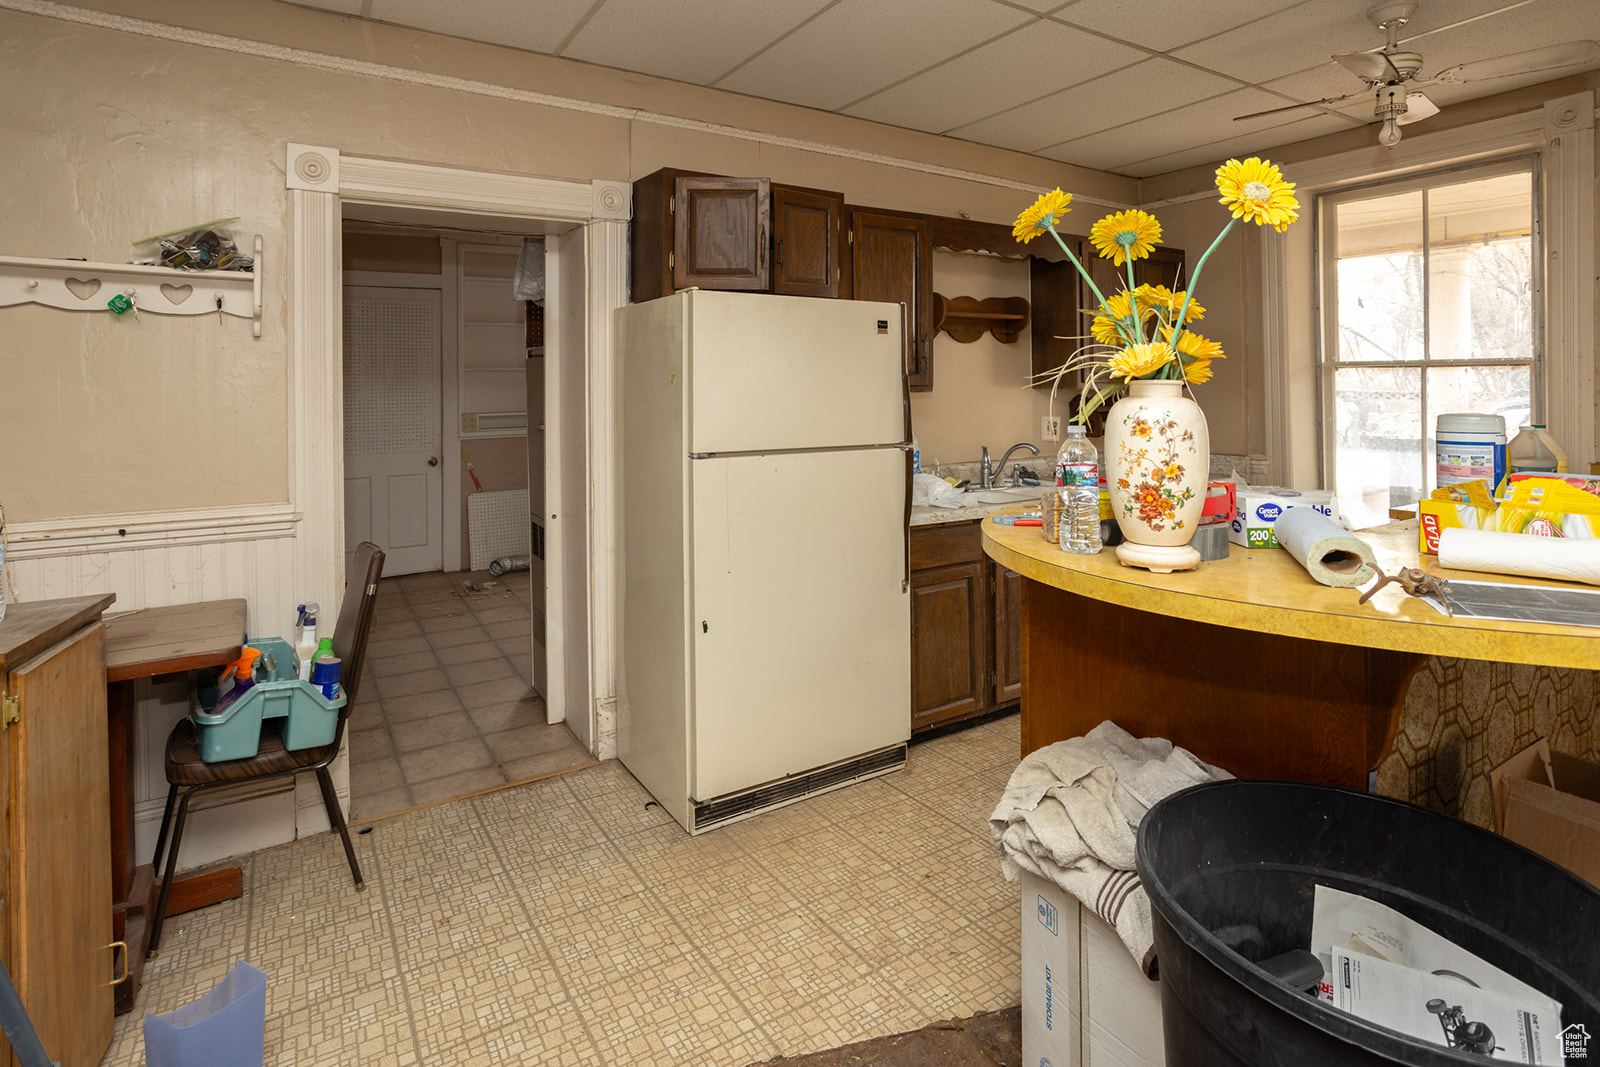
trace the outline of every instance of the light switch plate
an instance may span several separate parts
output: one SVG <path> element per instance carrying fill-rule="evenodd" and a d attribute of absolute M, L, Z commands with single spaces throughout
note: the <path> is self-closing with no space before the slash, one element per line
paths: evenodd
<path fill-rule="evenodd" d="M 466 433 L 473 433 L 479 431 L 479 421 L 477 413 L 465 413 L 461 415 L 461 432 Z"/>
<path fill-rule="evenodd" d="M 1058 441 L 1060 436 L 1060 417 L 1048 414 L 1041 417 L 1041 431 L 1040 440 L 1050 442 Z"/>

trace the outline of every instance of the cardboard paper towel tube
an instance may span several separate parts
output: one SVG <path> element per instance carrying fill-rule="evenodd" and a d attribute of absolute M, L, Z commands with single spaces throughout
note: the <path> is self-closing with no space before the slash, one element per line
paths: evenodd
<path fill-rule="evenodd" d="M 1441 532 L 1438 555 L 1440 566 L 1452 569 L 1480 571 L 1579 582 L 1600 586 L 1600 540 L 1550 537 L 1492 531 L 1447 528 Z"/>
<path fill-rule="evenodd" d="M 1377 575 L 1375 553 L 1366 542 L 1350 534 L 1330 518 L 1311 507 L 1292 507 L 1274 521 L 1274 533 L 1279 544 L 1304 567 L 1314 580 L 1329 587 L 1352 588 L 1363 585 Z"/>

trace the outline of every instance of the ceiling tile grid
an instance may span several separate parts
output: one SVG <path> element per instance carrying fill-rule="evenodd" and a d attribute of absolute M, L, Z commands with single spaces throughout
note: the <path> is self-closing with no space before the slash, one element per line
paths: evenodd
<path fill-rule="evenodd" d="M 1333 54 L 1376 51 L 1385 36 L 1367 17 L 1371 0 L 760 0 L 451 0 L 299 0 L 301 5 L 750 95 L 1136 176 L 1145 176 L 1373 122 L 1373 90 L 1333 59 Z M 1424 55 L 1420 88 L 1440 107 L 1597 68 L 1600 62 L 1453 85 L 1426 82 L 1444 68 L 1574 40 L 1600 40 L 1600 0 L 1422 0 L 1400 35 L 1400 48 Z M 1288 110 L 1240 122 L 1238 115 L 1275 108 Z M 1348 95 L 1350 99 L 1314 107 L 1314 101 Z"/>

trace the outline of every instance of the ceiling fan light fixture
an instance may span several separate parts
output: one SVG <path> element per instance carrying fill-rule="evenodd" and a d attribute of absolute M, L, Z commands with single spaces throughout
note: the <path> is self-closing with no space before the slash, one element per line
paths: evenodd
<path fill-rule="evenodd" d="M 1395 117 L 1391 116 L 1385 119 L 1378 135 L 1380 145 L 1391 148 L 1398 144 L 1401 138 L 1401 133 Z"/>
<path fill-rule="evenodd" d="M 1380 144 L 1386 147 L 1392 147 L 1400 141 L 1399 123 L 1408 110 L 1407 98 L 1405 92 L 1392 86 L 1380 87 L 1376 94 L 1376 102 L 1374 117 L 1382 121 L 1378 139 Z"/>

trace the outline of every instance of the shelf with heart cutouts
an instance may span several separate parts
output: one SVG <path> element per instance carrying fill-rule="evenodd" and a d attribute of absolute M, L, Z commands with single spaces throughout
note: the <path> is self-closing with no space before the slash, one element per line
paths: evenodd
<path fill-rule="evenodd" d="M 127 298 L 136 312 L 188 316 L 222 314 L 251 319 L 253 337 L 261 337 L 261 286 L 262 238 L 255 235 L 253 271 L 186 271 L 166 267 L 67 260 L 0 256 L 0 307 L 34 303 L 70 311 L 115 311 L 110 302 L 119 295 Z"/>
<path fill-rule="evenodd" d="M 933 307 L 934 331 L 944 330 L 953 340 L 963 343 L 973 343 L 987 331 L 1003 344 L 1015 344 L 1029 321 L 1029 301 L 1020 296 L 979 299 L 967 296 L 945 297 L 935 292 Z"/>

